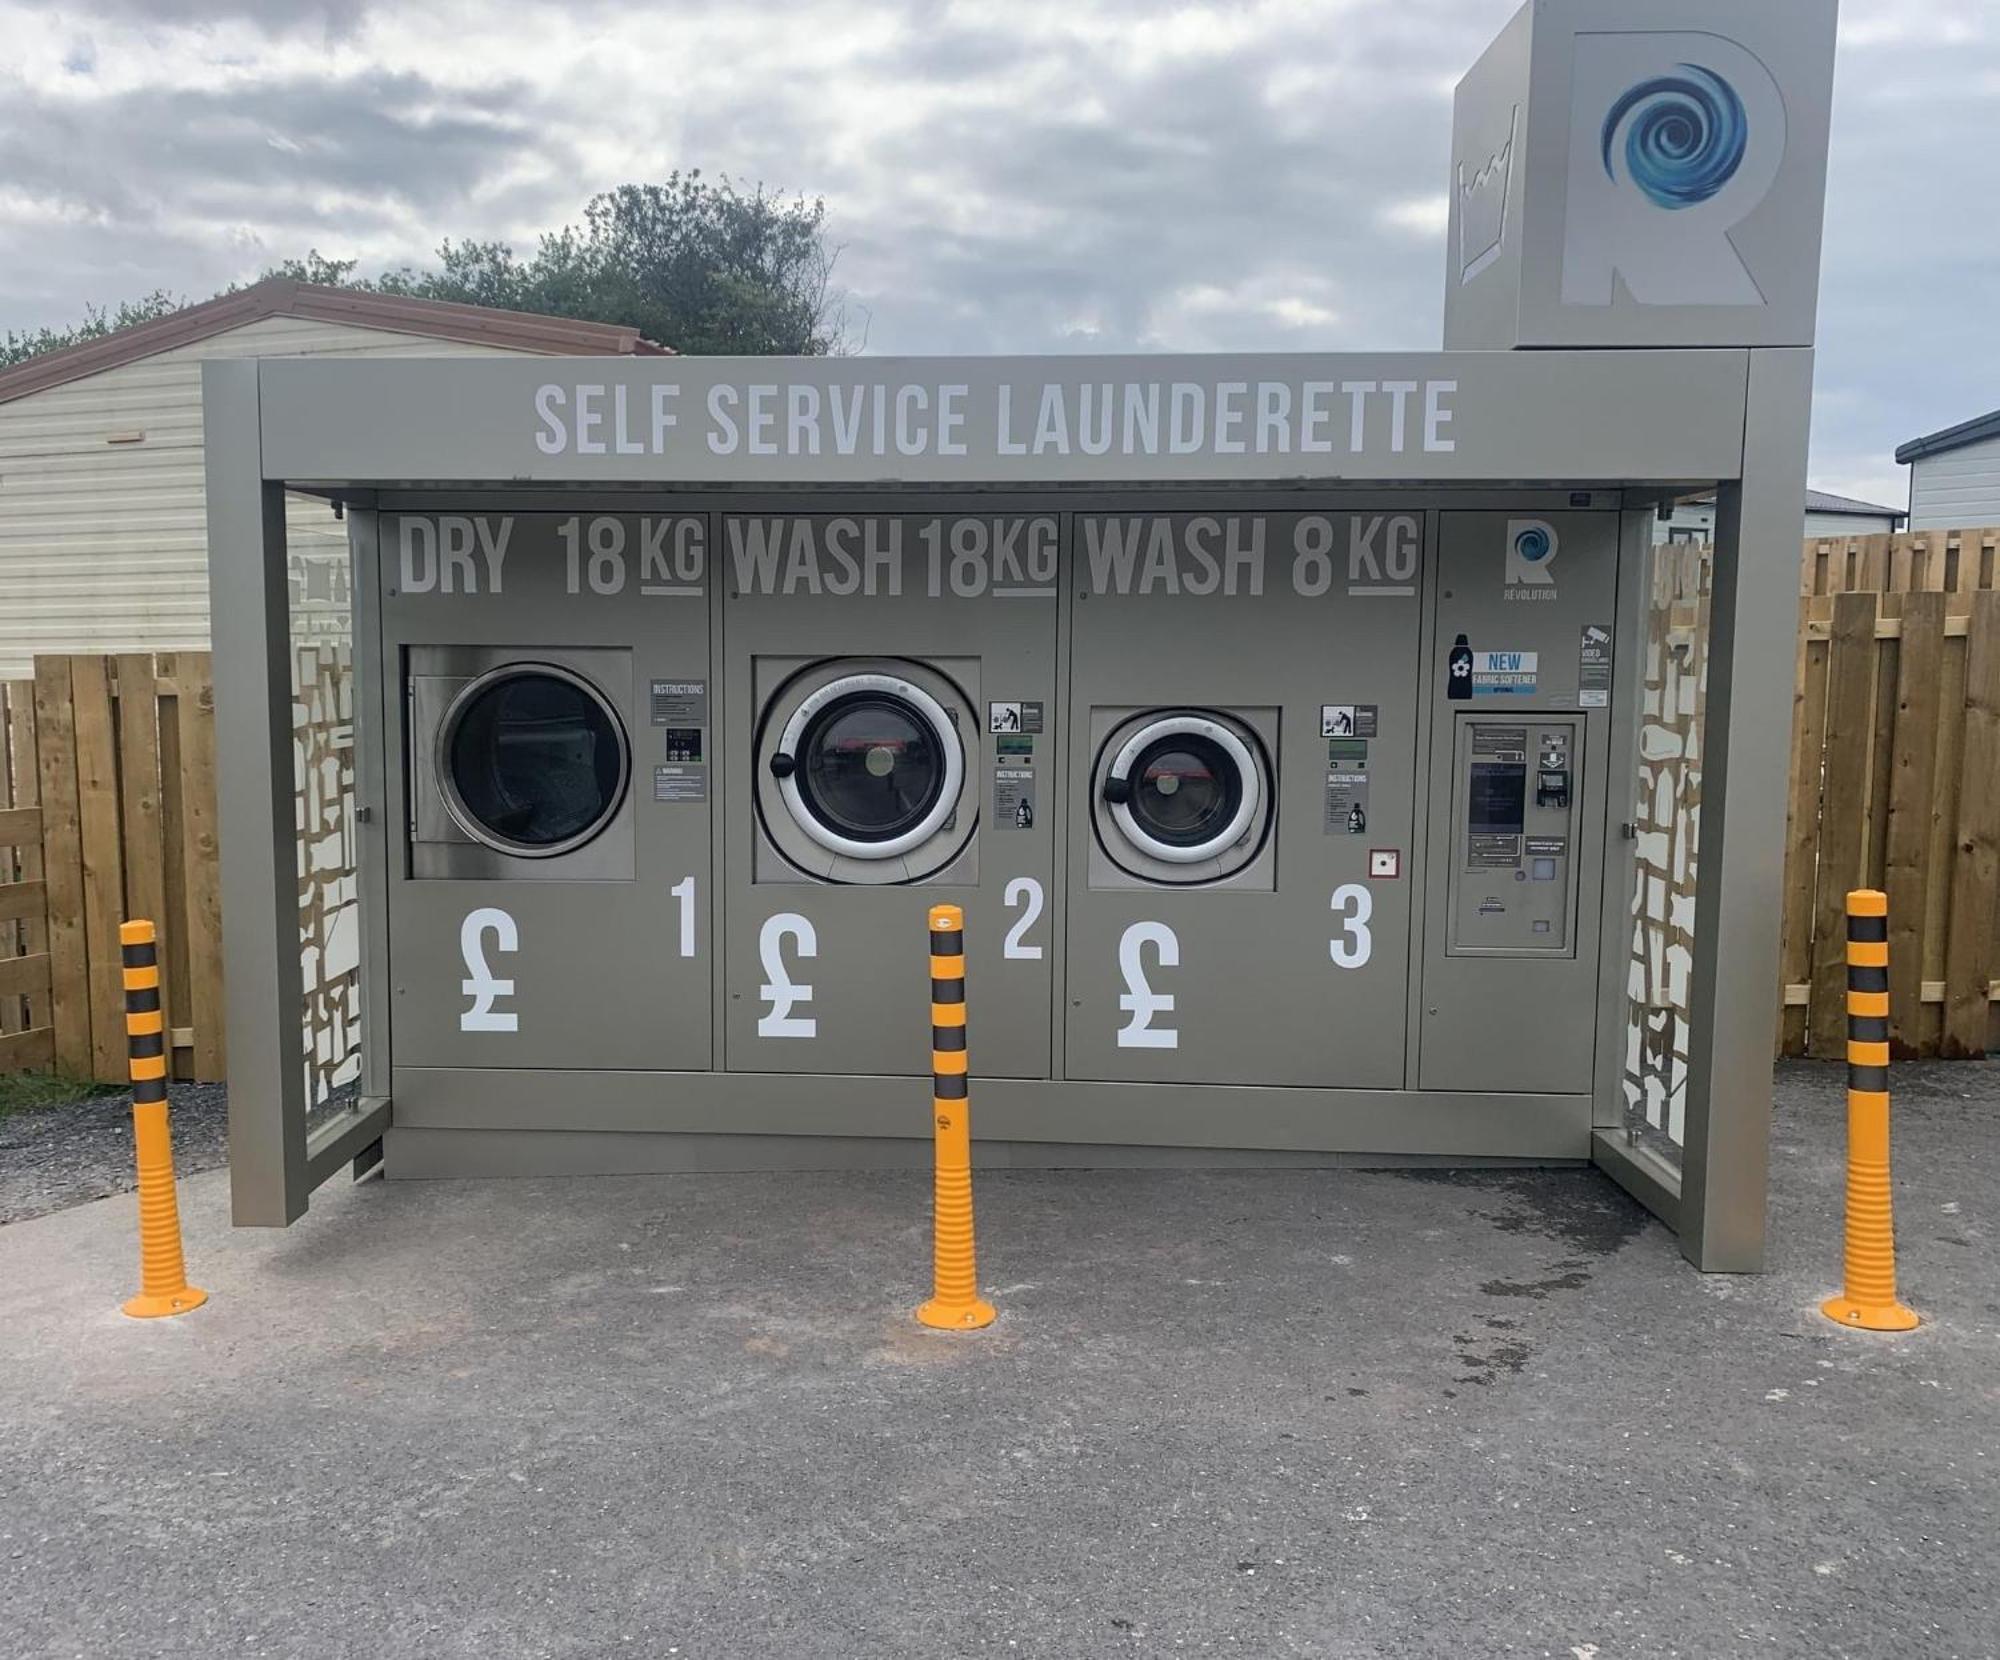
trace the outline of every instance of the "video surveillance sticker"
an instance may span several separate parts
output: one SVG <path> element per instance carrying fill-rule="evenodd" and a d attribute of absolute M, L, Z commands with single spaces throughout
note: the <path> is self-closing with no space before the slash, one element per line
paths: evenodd
<path fill-rule="evenodd" d="M 1586 624 L 1581 629 L 1579 655 L 1578 704 L 1583 708 L 1607 707 L 1610 699 L 1612 668 L 1612 634 L 1608 625 Z"/>

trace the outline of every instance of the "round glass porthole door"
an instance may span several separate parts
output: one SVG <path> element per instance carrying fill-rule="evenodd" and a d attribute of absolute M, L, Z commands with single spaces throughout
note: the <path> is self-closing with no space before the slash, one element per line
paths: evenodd
<path fill-rule="evenodd" d="M 527 662 L 493 670 L 467 683 L 452 702 L 439 733 L 438 775 L 448 809 L 464 833 L 485 846 L 521 858 L 548 858 L 579 848 L 596 836 L 617 813 L 627 790 L 630 761 L 626 734 L 615 712 L 598 690 L 582 677 L 557 665 Z"/>
<path fill-rule="evenodd" d="M 842 857 L 870 861 L 901 858 L 937 835 L 955 811 L 964 777 L 964 748 L 951 717 L 936 698 L 909 679 L 887 673 L 861 672 L 836 676 L 807 695 L 786 719 L 768 763 L 789 817 L 816 846 Z"/>
<path fill-rule="evenodd" d="M 1111 738 L 1099 772 L 1098 793 L 1112 836 L 1141 874 L 1176 872 L 1177 879 L 1210 879 L 1240 865 L 1255 853 L 1268 808 L 1264 766 L 1250 739 L 1234 723 L 1191 712 L 1171 712 L 1139 718 Z"/>

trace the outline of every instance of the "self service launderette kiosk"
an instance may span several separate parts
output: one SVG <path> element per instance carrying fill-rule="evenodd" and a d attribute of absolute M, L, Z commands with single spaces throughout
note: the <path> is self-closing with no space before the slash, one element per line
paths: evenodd
<path fill-rule="evenodd" d="M 1831 0 L 1536 1 L 1505 28 L 1457 91 L 1444 352 L 1180 357 L 276 361 L 209 364 L 206 387 L 237 1219 L 284 1224 L 331 1169 L 379 1151 L 390 1176 L 846 1165 L 928 1158 L 926 907 L 964 906 L 981 1154 L 1027 1164 L 1595 1159 L 1672 1221 L 1705 1267 L 1750 1268 L 1760 1259 L 1794 600 L 1833 37 Z M 1720 490 L 1684 1161 L 1676 1173 L 1620 1132 L 1644 575 L 1659 502 Z M 310 1132 L 302 1094 L 283 491 L 341 502 L 352 528 L 366 1057 L 361 1100 Z"/>

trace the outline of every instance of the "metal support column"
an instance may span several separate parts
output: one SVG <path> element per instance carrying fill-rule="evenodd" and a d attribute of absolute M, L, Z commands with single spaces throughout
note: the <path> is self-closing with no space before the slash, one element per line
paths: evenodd
<path fill-rule="evenodd" d="M 1810 348 L 1758 349 L 1749 354 L 1742 477 L 1719 491 L 1705 717 L 1684 1150 L 1679 1214 L 1682 1250 L 1703 1271 L 1754 1272 L 1763 1267 L 1791 720 L 1793 654 L 1783 646 L 1795 637 L 1801 505 L 1804 499 L 1812 369 Z"/>
<path fill-rule="evenodd" d="M 203 364 L 207 526 L 216 731 L 223 948 L 225 956 L 232 1213 L 236 1225 L 286 1226 L 304 1213 L 309 1192 L 303 1065 L 303 996 L 295 838 L 289 601 L 283 488 L 263 480 L 258 362 L 242 359 Z"/>

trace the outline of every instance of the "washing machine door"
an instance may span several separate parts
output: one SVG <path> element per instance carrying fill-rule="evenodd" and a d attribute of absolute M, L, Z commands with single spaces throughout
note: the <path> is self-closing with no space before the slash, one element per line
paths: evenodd
<path fill-rule="evenodd" d="M 435 755 L 437 780 L 444 804 L 459 829 L 475 844 L 515 859 L 549 859 L 576 851 L 595 839 L 619 812 L 629 785 L 630 753 L 624 726 L 603 694 L 582 675 L 554 663 L 522 662 L 496 667 L 462 685 L 441 721 Z"/>
<path fill-rule="evenodd" d="M 1268 826 L 1270 795 L 1266 761 L 1254 735 L 1234 719 L 1195 711 L 1155 711 L 1128 721 L 1111 735 L 1100 758 L 1096 790 L 1099 825 L 1108 853 L 1129 872 L 1157 881 L 1180 884 L 1214 880 L 1232 873 L 1256 855 Z"/>
<path fill-rule="evenodd" d="M 955 709 L 963 703 L 934 675 L 913 666 L 832 664 L 800 676 L 778 697 L 765 731 L 763 770 L 775 789 L 778 812 L 765 815 L 774 840 L 808 873 L 837 880 L 869 882 L 910 880 L 931 873 L 955 856 L 964 838 L 958 816 L 967 769 L 966 748 Z"/>

